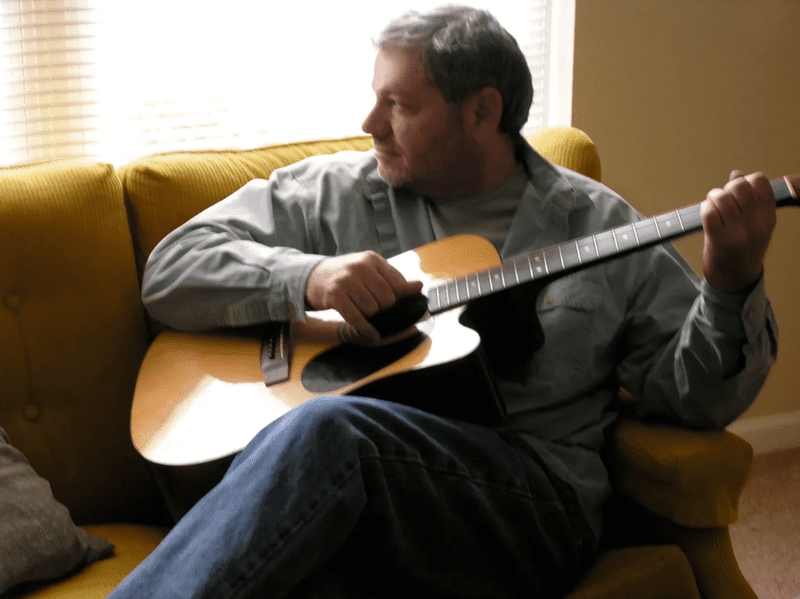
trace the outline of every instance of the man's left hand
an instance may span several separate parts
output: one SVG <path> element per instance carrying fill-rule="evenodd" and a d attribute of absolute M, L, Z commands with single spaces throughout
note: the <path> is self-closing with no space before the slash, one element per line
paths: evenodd
<path fill-rule="evenodd" d="M 762 173 L 756 173 L 745 176 L 739 171 L 733 171 L 725 187 L 711 190 L 701 206 L 701 214 L 705 235 L 703 254 L 703 269 L 706 280 L 714 288 L 721 292 L 736 293 L 745 291 L 755 283 L 762 274 L 764 259 L 776 221 L 776 206 L 773 191 L 769 181 Z"/>

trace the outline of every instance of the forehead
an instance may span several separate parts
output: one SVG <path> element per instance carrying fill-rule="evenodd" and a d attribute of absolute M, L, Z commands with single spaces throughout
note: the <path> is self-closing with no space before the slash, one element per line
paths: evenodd
<path fill-rule="evenodd" d="M 426 91 L 436 90 L 426 79 L 422 65 L 420 52 L 418 50 L 394 47 L 386 47 L 380 49 L 376 58 L 373 84 L 373 88 L 376 93 L 418 93 Z"/>

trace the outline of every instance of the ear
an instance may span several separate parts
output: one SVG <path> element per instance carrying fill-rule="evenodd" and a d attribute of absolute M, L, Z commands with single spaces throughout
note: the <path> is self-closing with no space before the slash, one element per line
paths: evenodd
<path fill-rule="evenodd" d="M 471 115 L 476 132 L 482 135 L 493 134 L 497 134 L 503 112 L 503 103 L 501 94 L 496 88 L 490 87 L 485 87 L 474 95 L 470 103 Z"/>

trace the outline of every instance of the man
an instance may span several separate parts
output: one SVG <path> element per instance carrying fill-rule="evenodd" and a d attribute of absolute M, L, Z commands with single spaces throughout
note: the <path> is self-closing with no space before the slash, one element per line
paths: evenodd
<path fill-rule="evenodd" d="M 558 596 L 565 593 L 595 552 L 610 482 L 600 457 L 605 431 L 617 415 L 615 399 L 620 384 L 633 393 L 638 411 L 698 427 L 724 427 L 753 401 L 776 355 L 776 327 L 764 293 L 763 260 L 776 219 L 771 187 L 763 176 L 736 174 L 703 203 L 705 281 L 699 281 L 671 246 L 661 246 L 554 280 L 538 297 L 515 294 L 513 310 L 523 318 L 536 313 L 546 336 L 537 352 L 525 348 L 495 381 L 508 410 L 500 425 L 484 426 L 440 417 L 397 403 L 357 397 L 322 398 L 308 402 L 265 428 L 236 459 L 224 479 L 177 526 L 160 546 L 111 597 L 391 596 L 409 588 L 433 596 Z M 173 232 L 154 250 L 146 269 L 142 295 L 153 317 L 179 329 L 200 329 L 304 318 L 306 309 L 337 309 L 364 344 L 379 338 L 366 318 L 421 288 L 389 265 L 385 258 L 445 236 L 476 231 L 489 238 L 505 258 L 636 220 L 637 212 L 604 186 L 546 162 L 519 136 L 533 96 L 528 68 L 513 38 L 485 12 L 455 7 L 401 17 L 380 37 L 373 84 L 377 102 L 362 126 L 374 139 L 375 151 L 313 158 L 273 173 L 269 181 L 254 181 Z M 516 346 L 519 329 L 499 332 Z"/>

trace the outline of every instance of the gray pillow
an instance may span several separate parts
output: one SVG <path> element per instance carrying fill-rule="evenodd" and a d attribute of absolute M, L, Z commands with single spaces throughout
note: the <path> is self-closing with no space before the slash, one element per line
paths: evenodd
<path fill-rule="evenodd" d="M 114 546 L 107 541 L 91 534 L 74 524 L 67 508 L 53 497 L 49 483 L 37 475 L 21 452 L 11 445 L 6 432 L 0 427 L 0 594 L 22 582 L 44 580 L 61 576 L 78 570 L 93 562 L 113 555 Z"/>

